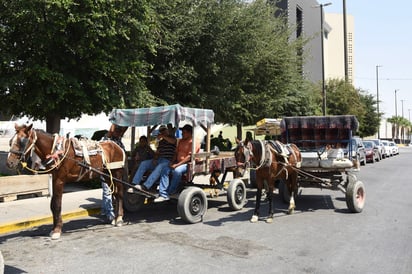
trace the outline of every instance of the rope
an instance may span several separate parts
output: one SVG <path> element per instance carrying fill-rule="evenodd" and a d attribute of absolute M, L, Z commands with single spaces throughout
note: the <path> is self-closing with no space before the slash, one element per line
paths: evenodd
<path fill-rule="evenodd" d="M 114 191 L 113 175 L 112 174 L 111 169 L 107 168 L 108 174 L 109 172 L 110 184 L 108 184 L 110 193 L 112 195 Z M 104 154 L 104 149 L 102 148 L 101 147 L 102 151 L 102 162 L 104 166 L 106 162 L 105 152 Z"/>
<path fill-rule="evenodd" d="M 63 155 L 62 159 L 58 158 L 58 162 L 53 166 L 49 169 L 41 171 L 36 170 L 32 169 L 27 166 L 27 162 L 21 162 L 23 168 L 24 168 L 32 172 L 33 173 L 39 174 L 43 174 L 51 172 L 54 169 L 58 167 L 61 163 L 67 156 L 70 149 L 71 144 L 70 140 L 65 139 L 69 142 L 67 149 Z M 33 144 L 35 144 L 34 142 Z M 37 138 L 36 139 L 37 141 Z M 33 146 L 34 148 L 34 145 Z"/>

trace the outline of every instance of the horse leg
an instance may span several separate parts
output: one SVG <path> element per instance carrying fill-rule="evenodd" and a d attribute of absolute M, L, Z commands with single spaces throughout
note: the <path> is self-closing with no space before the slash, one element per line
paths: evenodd
<path fill-rule="evenodd" d="M 292 214 L 294 213 L 295 205 L 294 196 L 297 190 L 297 177 L 295 174 L 291 174 L 288 180 L 288 188 L 290 196 L 289 206 L 288 210 L 288 214 Z"/>
<path fill-rule="evenodd" d="M 62 197 L 63 193 L 64 183 L 61 179 L 55 179 L 53 183 L 53 198 L 52 196 L 50 207 L 52 212 L 53 218 L 53 228 L 50 234 L 52 240 L 55 240 L 60 238 L 62 230 L 63 223 L 61 214 L 62 202 Z"/>
<path fill-rule="evenodd" d="M 254 223 L 258 221 L 260 205 L 261 201 L 262 191 L 263 185 L 263 181 L 258 179 L 256 179 L 257 188 L 256 199 L 256 203 L 254 213 L 251 219 L 250 218 L 250 222 Z"/>
<path fill-rule="evenodd" d="M 116 183 L 115 199 L 116 203 L 115 208 L 115 226 L 120 227 L 122 226 L 124 222 L 123 219 L 124 212 L 123 205 L 123 184 L 121 183 Z M 123 174 L 123 170 L 117 172 L 118 174 L 117 178 L 122 178 Z"/>
<path fill-rule="evenodd" d="M 269 215 L 267 219 L 266 218 L 266 223 L 272 223 L 273 221 L 273 217 L 274 213 L 273 208 L 273 201 L 272 197 L 273 197 L 274 184 L 273 182 L 275 181 L 271 181 L 269 184 L 269 186 L 267 194 L 267 198 L 269 205 Z"/>

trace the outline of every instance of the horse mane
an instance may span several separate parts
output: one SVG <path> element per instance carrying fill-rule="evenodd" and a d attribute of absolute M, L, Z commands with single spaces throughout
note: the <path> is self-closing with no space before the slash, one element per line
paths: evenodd
<path fill-rule="evenodd" d="M 53 136 L 53 135 L 49 133 L 42 129 L 33 129 L 37 132 L 35 133 L 39 133 L 47 135 L 51 137 Z"/>

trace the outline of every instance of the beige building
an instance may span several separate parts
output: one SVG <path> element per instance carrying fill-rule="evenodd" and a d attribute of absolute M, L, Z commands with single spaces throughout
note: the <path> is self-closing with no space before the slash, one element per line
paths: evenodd
<path fill-rule="evenodd" d="M 345 79 L 344 51 L 344 47 L 343 14 L 331 13 L 325 13 L 325 22 L 330 26 L 330 31 L 325 34 L 324 47 L 325 69 L 325 80 L 332 78 Z M 354 60 L 354 16 L 346 14 L 347 43 L 347 50 L 348 72 L 348 79 L 354 86 L 354 77 L 355 73 Z"/>

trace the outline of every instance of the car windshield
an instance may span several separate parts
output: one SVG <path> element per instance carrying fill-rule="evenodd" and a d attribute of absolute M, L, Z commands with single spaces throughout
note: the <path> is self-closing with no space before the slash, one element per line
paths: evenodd
<path fill-rule="evenodd" d="M 387 141 L 382 141 L 382 142 L 384 146 L 388 146 L 389 145 Z"/>
<path fill-rule="evenodd" d="M 365 149 L 366 148 L 373 148 L 373 142 L 364 142 Z"/>

